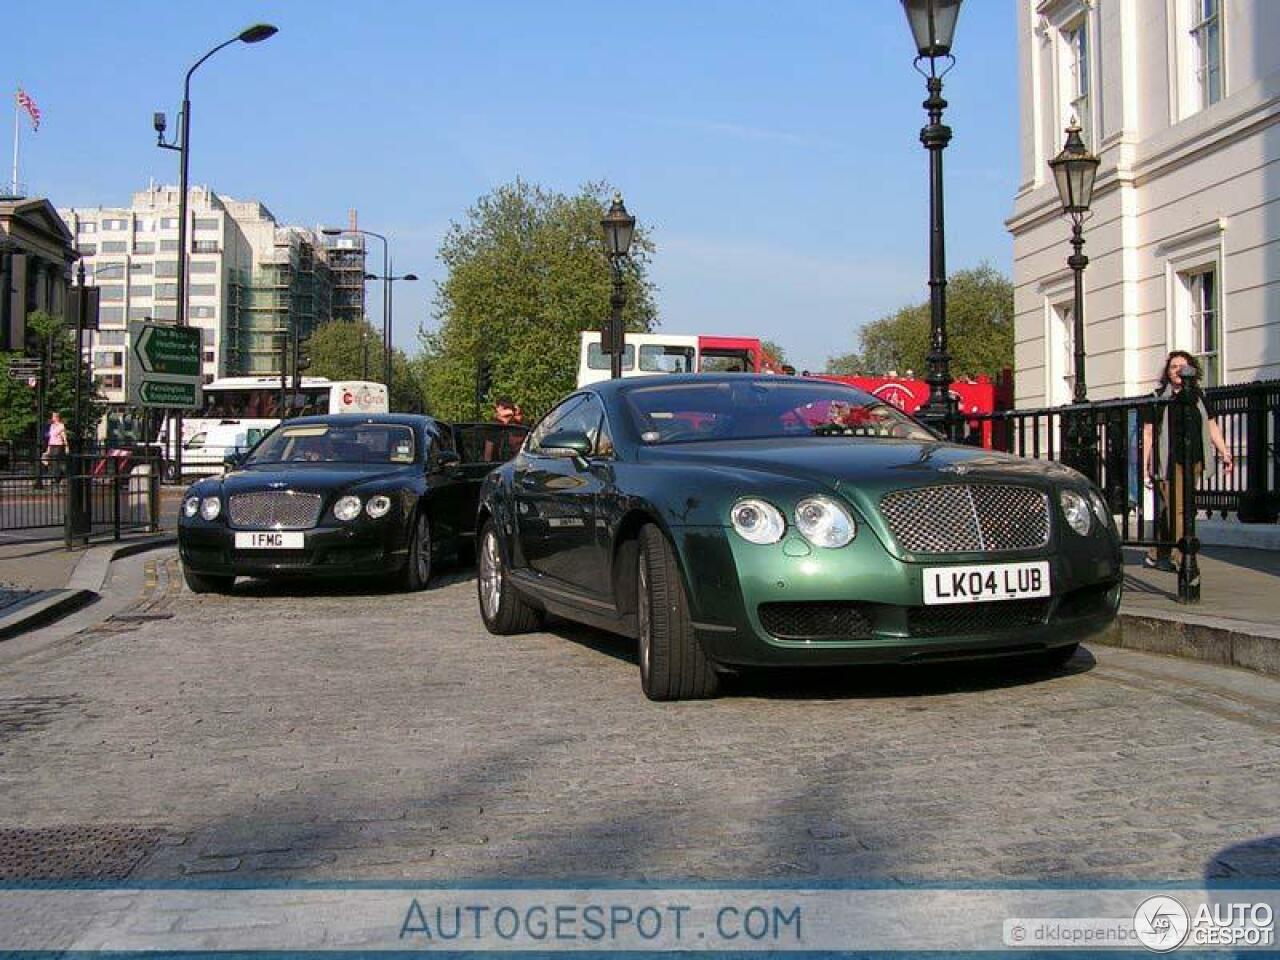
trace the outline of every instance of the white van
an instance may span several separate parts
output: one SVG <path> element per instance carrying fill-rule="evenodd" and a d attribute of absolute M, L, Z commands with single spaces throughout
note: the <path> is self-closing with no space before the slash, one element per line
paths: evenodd
<path fill-rule="evenodd" d="M 231 455 L 245 453 L 273 428 L 272 426 L 253 426 L 234 421 L 222 423 L 209 424 L 183 443 L 183 473 L 207 475 L 223 473 L 225 458 Z"/>

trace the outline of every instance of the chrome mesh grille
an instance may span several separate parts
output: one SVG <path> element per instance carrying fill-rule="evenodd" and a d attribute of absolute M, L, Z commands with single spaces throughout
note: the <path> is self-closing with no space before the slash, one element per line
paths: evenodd
<path fill-rule="evenodd" d="M 233 495 L 229 499 L 229 516 L 233 526 L 245 529 L 308 529 L 316 525 L 321 507 L 321 497 L 316 494 L 287 491 L 268 491 Z"/>
<path fill-rule="evenodd" d="M 1040 548 L 1048 543 L 1050 528 L 1048 497 L 1042 492 L 1031 487 L 991 484 L 949 484 L 891 492 L 881 498 L 880 508 L 894 537 L 905 551 L 923 554 L 1022 550 Z"/>

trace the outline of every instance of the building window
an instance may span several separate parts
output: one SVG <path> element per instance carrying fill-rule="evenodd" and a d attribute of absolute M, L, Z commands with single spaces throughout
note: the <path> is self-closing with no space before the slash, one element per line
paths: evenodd
<path fill-rule="evenodd" d="M 131 273 L 146 275 L 151 275 L 153 272 L 153 263 L 136 261 L 130 264 L 130 269 Z"/>
<path fill-rule="evenodd" d="M 198 305 L 190 307 L 190 316 L 193 318 L 200 318 L 204 319 L 215 318 L 217 314 L 215 307 Z"/>
<path fill-rule="evenodd" d="M 155 220 L 148 218 L 139 218 L 135 220 L 135 232 L 153 232 L 155 229 Z"/>
<path fill-rule="evenodd" d="M 1193 67 L 1200 109 L 1210 106 L 1222 98 L 1222 59 L 1221 0 L 1188 0 L 1193 4 L 1191 33 L 1193 56 Z"/>
<path fill-rule="evenodd" d="M 1064 114 L 1060 126 L 1065 128 L 1074 117 L 1082 130 L 1082 138 L 1087 142 L 1091 137 L 1091 84 L 1089 64 L 1088 16 L 1082 16 L 1063 31 L 1066 67 L 1064 79 Z"/>
<path fill-rule="evenodd" d="M 121 306 L 100 306 L 99 311 L 99 319 L 100 323 L 124 323 L 124 308 Z"/>
<path fill-rule="evenodd" d="M 134 298 L 150 298 L 153 294 L 153 287 L 150 285 L 132 285 L 130 289 L 130 296 Z"/>
<path fill-rule="evenodd" d="M 152 318 L 152 308 L 145 306 L 131 306 L 128 310 L 128 320 L 147 320 Z"/>
<path fill-rule="evenodd" d="M 106 241 L 101 244 L 101 251 L 104 253 L 128 253 L 128 244 L 123 241 Z"/>
<path fill-rule="evenodd" d="M 154 276 L 161 278 L 177 278 L 177 261 L 156 261 L 154 267 Z"/>
<path fill-rule="evenodd" d="M 123 285 L 117 284 L 99 285 L 100 295 L 100 301 L 104 302 L 109 301 L 122 301 L 124 298 L 124 289 Z"/>
<path fill-rule="evenodd" d="M 134 245 L 134 254 L 155 254 L 156 246 L 154 242 L 146 241 L 148 242 L 136 242 Z"/>
<path fill-rule="evenodd" d="M 161 252 L 176 252 L 178 249 L 178 244 L 176 240 L 166 239 L 160 241 L 159 248 Z"/>
<path fill-rule="evenodd" d="M 174 283 L 160 283 L 155 285 L 154 291 L 156 299 L 165 300 L 174 300 L 177 296 L 177 285 Z"/>
<path fill-rule="evenodd" d="M 118 368 L 122 366 L 122 354 L 114 351 L 94 351 L 92 359 L 92 363 L 95 368 Z"/>
<path fill-rule="evenodd" d="M 77 232 L 84 234 L 96 232 L 97 226 L 95 222 L 89 221 L 81 221 L 78 225 Z"/>
<path fill-rule="evenodd" d="M 178 226 L 178 219 L 175 217 L 162 217 L 159 222 L 160 230 L 176 229 Z"/>
<path fill-rule="evenodd" d="M 196 218 L 194 221 L 194 230 L 216 230 L 220 228 L 220 224 L 218 218 Z"/>
<path fill-rule="evenodd" d="M 119 390 L 123 388 L 123 376 L 120 374 L 108 374 L 94 377 L 99 387 L 104 390 Z"/>
<path fill-rule="evenodd" d="M 191 274 L 216 274 L 218 266 L 217 261 L 190 261 L 189 268 Z"/>
<path fill-rule="evenodd" d="M 203 359 L 205 363 L 216 363 L 216 355 L 214 350 L 205 350 L 203 353 Z"/>
<path fill-rule="evenodd" d="M 219 253 L 219 241 L 198 240 L 193 241 L 193 252 L 198 253 Z"/>
<path fill-rule="evenodd" d="M 1075 379 L 1074 358 L 1074 313 L 1072 301 L 1067 301 L 1053 306 L 1051 312 L 1049 381 L 1049 404 L 1055 406 L 1073 403 Z"/>
<path fill-rule="evenodd" d="M 103 347 L 110 346 L 124 346 L 126 334 L 121 330 L 112 330 L 110 331 L 102 331 L 97 335 L 98 344 Z"/>
<path fill-rule="evenodd" d="M 97 254 L 97 245 L 92 243 L 87 243 L 78 245 L 78 250 L 82 256 L 93 256 Z"/>
<path fill-rule="evenodd" d="M 190 293 L 193 297 L 197 296 L 212 297 L 217 295 L 217 284 L 193 284 L 190 285 Z"/>
<path fill-rule="evenodd" d="M 1179 274 L 1186 295 L 1187 321 L 1185 325 L 1190 337 L 1189 351 L 1199 359 L 1203 372 L 1203 388 L 1222 384 L 1221 349 L 1221 318 L 1219 306 L 1219 291 L 1215 268 L 1209 268 L 1201 271 Z"/>
<path fill-rule="evenodd" d="M 160 321 L 172 321 L 176 320 L 176 306 L 172 305 L 156 305 L 153 311 L 153 319 Z"/>
<path fill-rule="evenodd" d="M 128 221 L 123 219 L 104 219 L 102 222 L 102 229 L 105 231 L 122 231 L 128 229 Z"/>

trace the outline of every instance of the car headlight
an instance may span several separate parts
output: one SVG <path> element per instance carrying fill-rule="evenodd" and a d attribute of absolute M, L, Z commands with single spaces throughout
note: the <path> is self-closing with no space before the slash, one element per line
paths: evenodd
<path fill-rule="evenodd" d="M 368 515 L 372 518 L 377 519 L 387 514 L 391 507 L 391 500 L 388 496 L 382 495 L 376 495 L 369 500 L 365 508 Z"/>
<path fill-rule="evenodd" d="M 188 496 L 183 503 L 183 512 L 185 517 L 190 518 L 194 517 L 200 508 L 200 498 L 197 496 Z"/>
<path fill-rule="evenodd" d="M 783 516 L 779 510 L 771 504 L 759 499 L 749 498 L 738 501 L 731 510 L 731 522 L 737 533 L 749 542 L 762 545 L 775 543 L 781 539 L 785 532 L 786 526 Z"/>
<path fill-rule="evenodd" d="M 360 498 L 352 495 L 342 497 L 336 501 L 333 507 L 333 513 L 336 519 L 345 522 L 353 520 L 359 515 L 361 508 Z"/>
<path fill-rule="evenodd" d="M 1082 536 L 1087 535 L 1091 528 L 1091 509 L 1085 497 L 1073 490 L 1063 490 L 1060 495 L 1060 501 L 1063 513 L 1068 523 L 1075 532 Z"/>
<path fill-rule="evenodd" d="M 213 521 L 220 515 L 221 507 L 221 502 L 219 497 L 215 496 L 210 496 L 203 499 L 200 504 L 200 515 L 207 521 Z"/>
<path fill-rule="evenodd" d="M 844 547 L 856 537 L 856 523 L 849 511 L 836 501 L 824 496 L 815 496 L 799 501 L 794 514 L 795 526 L 809 542 L 818 547 L 831 548 Z"/>

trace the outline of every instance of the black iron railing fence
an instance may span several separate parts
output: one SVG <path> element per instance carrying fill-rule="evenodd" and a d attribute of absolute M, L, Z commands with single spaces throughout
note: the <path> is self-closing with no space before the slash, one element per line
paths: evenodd
<path fill-rule="evenodd" d="M 161 459 L 154 449 L 90 449 L 78 454 L 49 456 L 33 445 L 7 444 L 0 448 L 0 532 L 48 530 L 52 536 L 60 529 L 67 545 L 105 538 L 120 539 L 124 533 L 159 528 Z"/>
<path fill-rule="evenodd" d="M 1116 517 L 1125 543 L 1154 551 L 1158 557 L 1173 555 L 1179 560 L 1179 596 L 1185 600 L 1198 599 L 1196 516 L 1199 512 L 1235 515 L 1243 522 L 1275 522 L 1280 512 L 1280 448 L 1280 379 L 1212 388 L 1204 392 L 1205 406 L 1219 428 L 1232 463 L 1214 453 L 1200 465 L 1200 429 L 1189 392 L 1172 399 L 1151 395 L 1067 406 L 966 415 L 966 421 L 976 428 L 989 421 L 992 448 L 1022 456 L 1063 461 L 1098 482 Z M 1171 452 L 1184 452 L 1183 463 L 1171 463 Z M 1191 495 L 1181 496 L 1183 476 Z"/>

